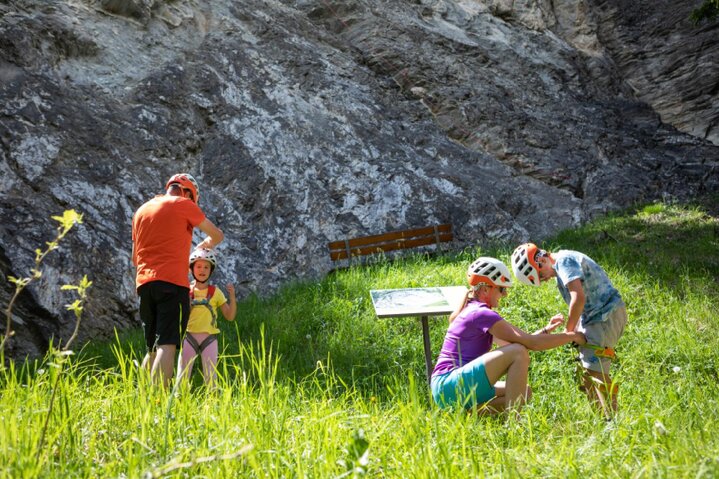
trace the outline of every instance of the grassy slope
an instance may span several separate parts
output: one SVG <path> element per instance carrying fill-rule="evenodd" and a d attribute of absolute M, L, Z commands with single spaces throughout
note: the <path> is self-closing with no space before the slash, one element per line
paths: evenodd
<path fill-rule="evenodd" d="M 249 298 L 240 304 L 237 323 L 224 322 L 221 343 L 226 387 L 215 397 L 196 387 L 175 397 L 150 392 L 134 363 L 140 359 L 141 334 L 129 334 L 114 345 L 92 345 L 62 378 L 58 401 L 39 462 L 34 459 L 49 397 L 49 380 L 56 369 L 42 364 L 42 375 L 1 374 L 0 473 L 8 477 L 95 477 L 136 477 L 161 470 L 167 463 L 236 452 L 249 443 L 254 449 L 239 458 L 214 460 L 174 470 L 177 475 L 336 477 L 346 473 L 399 477 L 436 477 L 517 475 L 578 477 L 590 474 L 647 477 L 711 477 L 719 475 L 718 403 L 719 335 L 716 308 L 719 297 L 719 223 L 699 209 L 655 204 L 629 214 L 606 218 L 578 230 L 565 232 L 544 245 L 550 249 L 568 248 L 583 251 L 603 265 L 627 301 L 630 322 L 619 346 L 620 415 L 608 425 L 588 405 L 573 381 L 572 351 L 564 349 L 532 354 L 530 378 L 535 394 L 520 423 L 438 411 L 430 404 L 426 390 L 420 325 L 413 319 L 376 320 L 367 292 L 372 289 L 463 284 L 466 264 L 478 255 L 494 255 L 506 261 L 513 245 L 428 259 L 422 256 L 339 271 L 320 282 L 290 285 L 269 299 Z M 529 330 L 540 328 L 553 313 L 566 311 L 553 284 L 536 289 L 514 287 L 500 311 L 508 320 Z M 446 320 L 432 319 L 432 343 L 435 355 L 444 335 Z"/>

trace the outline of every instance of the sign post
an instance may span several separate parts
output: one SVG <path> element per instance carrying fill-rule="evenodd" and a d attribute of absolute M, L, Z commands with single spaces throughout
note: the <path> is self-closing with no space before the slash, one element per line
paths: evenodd
<path fill-rule="evenodd" d="M 428 384 L 431 380 L 432 366 L 432 356 L 428 320 L 429 316 L 450 315 L 464 299 L 468 288 L 461 286 L 453 286 L 451 287 L 407 288 L 403 289 L 371 290 L 370 295 L 378 318 L 409 317 L 420 317 L 422 326 L 426 373 Z"/>

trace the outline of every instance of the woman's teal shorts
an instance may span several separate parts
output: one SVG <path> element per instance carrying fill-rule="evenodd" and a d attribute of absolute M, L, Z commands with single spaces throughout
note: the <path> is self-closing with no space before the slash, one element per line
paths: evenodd
<path fill-rule="evenodd" d="M 463 366 L 441 375 L 433 376 L 431 380 L 431 387 L 433 398 L 440 408 L 444 408 L 459 405 L 467 409 L 486 402 L 490 400 L 496 396 L 495 388 L 489 381 L 486 372 L 483 357 L 480 357 Z"/>

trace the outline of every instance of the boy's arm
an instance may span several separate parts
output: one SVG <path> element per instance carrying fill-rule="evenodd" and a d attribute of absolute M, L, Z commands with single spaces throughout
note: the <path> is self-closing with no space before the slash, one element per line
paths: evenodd
<path fill-rule="evenodd" d="M 236 299 L 234 286 L 231 282 L 226 286 L 228 294 L 228 302 L 224 303 L 220 308 L 225 318 L 230 321 L 234 321 L 237 310 Z"/>
<path fill-rule="evenodd" d="M 570 295 L 569 311 L 567 320 L 566 331 L 574 331 L 579 321 L 581 315 L 584 309 L 585 301 L 585 295 L 581 280 L 582 279 L 577 278 L 566 285 Z"/>

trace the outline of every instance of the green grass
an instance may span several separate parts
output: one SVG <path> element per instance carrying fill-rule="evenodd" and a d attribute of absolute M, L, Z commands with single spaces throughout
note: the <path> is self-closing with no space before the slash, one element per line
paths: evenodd
<path fill-rule="evenodd" d="M 535 393 L 518 422 L 436 410 L 430 402 L 425 381 L 421 329 L 417 319 L 376 319 L 368 296 L 369 289 L 463 284 L 466 265 L 478 255 L 494 255 L 507 262 L 514 244 L 435 257 L 416 256 L 337 271 L 321 281 L 288 285 L 269 298 L 250 297 L 240 303 L 236 323 L 222 322 L 221 391 L 208 395 L 195 376 L 192 389 L 166 394 L 152 390 L 137 365 L 142 358 L 142 335 L 138 331 L 125 333 L 109 344 L 90 344 L 64 368 L 42 451 L 37 449 L 57 368 L 45 361 L 15 366 L 0 374 L 0 477 L 348 477 L 362 475 L 377 477 L 717 477 L 719 470 L 719 330 L 716 311 L 719 299 L 719 222 L 697 207 L 657 204 L 599 220 L 580 229 L 564 232 L 542 245 L 550 249 L 569 248 L 587 253 L 605 267 L 627 302 L 630 321 L 619 346 L 620 414 L 607 424 L 575 387 L 570 349 L 531 353 L 530 383 Z M 566 310 L 553 283 L 537 288 L 514 287 L 500 311 L 508 320 L 530 331 L 543 326 L 551 315 Z M 432 348 L 436 356 L 446 328 L 446 318 L 431 319 Z"/>

